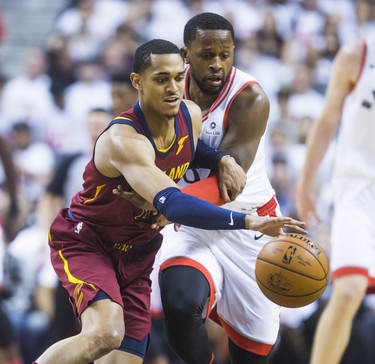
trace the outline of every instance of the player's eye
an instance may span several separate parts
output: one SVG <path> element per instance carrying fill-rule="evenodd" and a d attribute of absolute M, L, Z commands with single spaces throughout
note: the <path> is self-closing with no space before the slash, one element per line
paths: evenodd
<path fill-rule="evenodd" d="M 160 78 L 157 78 L 156 81 L 157 83 L 162 84 L 166 82 L 166 78 L 164 77 Z"/>

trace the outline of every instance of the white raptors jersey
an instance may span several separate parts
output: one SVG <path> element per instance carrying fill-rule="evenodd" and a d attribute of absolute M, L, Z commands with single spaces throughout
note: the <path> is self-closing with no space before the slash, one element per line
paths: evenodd
<path fill-rule="evenodd" d="M 219 95 L 208 111 L 203 116 L 203 125 L 200 137 L 205 143 L 217 150 L 227 130 L 229 109 L 235 97 L 245 88 L 251 84 L 259 84 L 256 79 L 234 67 L 232 67 L 229 77 Z M 262 137 L 254 160 L 247 173 L 247 181 L 246 186 L 242 194 L 237 197 L 236 201 L 245 203 L 248 205 L 256 207 L 264 204 L 270 200 L 275 194 L 267 175 L 266 170 L 264 151 L 264 138 Z M 205 178 L 208 176 L 210 171 L 206 169 L 189 169 L 183 178 L 178 184 L 181 187 Z M 190 68 L 186 67 L 186 85 L 185 98 L 189 99 L 188 91 L 190 74 Z"/>
<path fill-rule="evenodd" d="M 375 144 L 374 140 L 375 136 L 375 42 L 370 43 L 364 42 L 363 51 L 363 60 L 358 79 L 354 88 L 345 101 L 341 123 L 339 130 L 334 172 L 333 178 L 351 177 L 375 179 Z"/>

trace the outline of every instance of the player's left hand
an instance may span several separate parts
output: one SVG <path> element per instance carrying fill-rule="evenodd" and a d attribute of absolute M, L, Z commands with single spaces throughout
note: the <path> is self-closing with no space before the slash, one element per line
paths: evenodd
<path fill-rule="evenodd" d="M 141 209 L 151 211 L 153 217 L 151 221 L 150 225 L 152 229 L 160 229 L 173 222 L 168 220 L 161 214 L 155 209 L 153 205 L 149 203 L 142 197 L 134 191 L 124 191 L 121 185 L 119 185 L 112 191 L 115 195 L 127 200 L 135 206 Z M 175 225 L 175 231 L 177 228 Z"/>
<path fill-rule="evenodd" d="M 142 197 L 134 191 L 124 191 L 121 185 L 118 185 L 117 188 L 113 189 L 113 194 L 118 196 L 127 200 L 135 206 L 141 209 L 152 211 L 155 216 L 157 214 L 157 210 L 155 208 L 152 204 L 148 202 Z"/>
<path fill-rule="evenodd" d="M 229 156 L 224 156 L 220 161 L 218 170 L 218 174 L 219 186 L 222 199 L 226 202 L 234 201 L 240 193 L 242 193 L 246 183 L 246 174 L 241 166 L 237 164 L 234 158 Z"/>

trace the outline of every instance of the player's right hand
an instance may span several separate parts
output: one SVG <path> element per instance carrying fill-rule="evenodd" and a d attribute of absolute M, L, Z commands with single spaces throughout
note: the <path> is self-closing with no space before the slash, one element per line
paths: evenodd
<path fill-rule="evenodd" d="M 246 184 L 246 174 L 241 166 L 236 162 L 234 158 L 229 156 L 224 156 L 220 161 L 218 171 L 218 179 L 221 197 L 226 202 L 234 201 L 237 197 L 243 190 Z"/>
<path fill-rule="evenodd" d="M 296 193 L 296 209 L 298 217 L 302 220 L 305 221 L 308 226 L 313 227 L 320 223 L 321 221 L 316 209 L 316 206 L 312 197 L 313 194 L 307 186 L 304 186 L 301 182 L 297 184 Z"/>
<path fill-rule="evenodd" d="M 282 229 L 287 229 L 297 233 L 303 234 L 307 234 L 307 232 L 304 228 L 305 222 L 300 221 L 294 219 L 290 217 L 281 216 L 277 217 L 259 216 L 247 215 L 245 220 L 246 224 L 246 228 L 250 230 L 258 231 L 266 235 L 274 237 L 286 234 Z"/>

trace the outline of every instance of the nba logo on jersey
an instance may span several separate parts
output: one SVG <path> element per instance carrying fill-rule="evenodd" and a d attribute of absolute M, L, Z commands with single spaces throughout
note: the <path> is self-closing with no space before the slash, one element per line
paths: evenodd
<path fill-rule="evenodd" d="M 76 227 L 74 231 L 76 234 L 79 234 L 82 228 L 83 224 L 83 222 L 79 222 Z"/>

